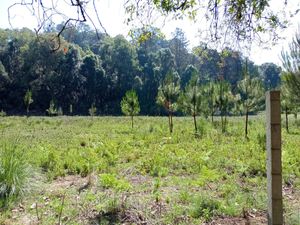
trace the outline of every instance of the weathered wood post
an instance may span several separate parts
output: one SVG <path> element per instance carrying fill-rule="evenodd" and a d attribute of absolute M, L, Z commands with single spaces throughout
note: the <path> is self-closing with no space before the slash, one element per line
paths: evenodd
<path fill-rule="evenodd" d="M 268 91 L 266 94 L 266 121 L 267 153 L 267 180 L 268 202 L 268 225 L 283 225 L 283 214 L 282 191 L 282 177 L 281 144 L 281 119 L 280 96 L 280 91 Z"/>

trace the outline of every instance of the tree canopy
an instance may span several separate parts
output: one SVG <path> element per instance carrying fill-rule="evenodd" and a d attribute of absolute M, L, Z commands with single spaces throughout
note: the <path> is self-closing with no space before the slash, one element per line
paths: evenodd
<path fill-rule="evenodd" d="M 167 112 L 156 104 L 156 99 L 160 86 L 171 71 L 176 75 L 180 89 L 183 90 L 193 76 L 197 79 L 200 85 L 205 85 L 204 92 L 205 96 L 213 97 L 208 90 L 209 82 L 218 80 L 221 75 L 230 85 L 235 95 L 238 82 L 243 79 L 243 68 L 247 61 L 249 68 L 249 76 L 264 80 L 266 76 L 263 68 L 246 59 L 241 53 L 229 48 L 219 51 L 210 48 L 202 43 L 191 51 L 187 49 L 185 36 L 182 30 L 176 29 L 172 38 L 168 41 L 158 28 L 152 28 L 157 33 L 140 44 L 136 44 L 138 37 L 129 41 L 122 36 L 111 37 L 102 33 L 99 40 L 93 29 L 86 27 L 73 29 L 70 37 L 70 30 L 62 31 L 61 46 L 57 51 L 52 51 L 56 43 L 53 39 L 61 25 L 57 24 L 58 30 L 45 32 L 37 39 L 35 33 L 29 29 L 11 30 L 0 29 L 0 109 L 12 114 L 17 113 L 25 114 L 24 101 L 24 96 L 27 90 L 31 90 L 33 101 L 29 108 L 32 114 L 44 114 L 48 108 L 52 99 L 56 109 L 60 108 L 65 113 L 87 115 L 90 107 L 94 104 L 99 115 L 121 115 L 120 101 L 128 90 L 135 89 L 139 97 L 141 115 L 161 115 Z M 279 77 L 279 69 L 273 69 L 271 77 Z M 212 105 L 210 109 L 215 112 L 216 107 Z M 206 110 L 205 114 L 211 114 Z M 208 101 L 206 97 L 203 101 Z"/>

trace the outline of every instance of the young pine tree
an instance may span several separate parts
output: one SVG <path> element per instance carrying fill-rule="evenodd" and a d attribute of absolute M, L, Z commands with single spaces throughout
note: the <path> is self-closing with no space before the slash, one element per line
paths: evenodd
<path fill-rule="evenodd" d="M 33 103 L 32 94 L 31 90 L 28 89 L 25 94 L 24 99 L 24 103 L 26 107 L 26 112 L 28 117 L 29 115 L 29 110 L 30 104 L 31 104 Z"/>
<path fill-rule="evenodd" d="M 58 111 L 56 105 L 55 107 L 55 103 L 53 99 L 52 99 L 49 104 L 49 108 L 46 110 L 49 116 L 53 116 L 57 115 Z"/>
<path fill-rule="evenodd" d="M 285 114 L 285 123 L 286 131 L 289 132 L 289 125 L 288 114 L 292 113 L 297 114 L 297 106 L 295 96 L 292 94 L 291 90 L 288 86 L 287 82 L 286 81 L 286 75 L 284 75 L 282 76 L 281 95 L 281 107 Z"/>
<path fill-rule="evenodd" d="M 97 109 L 95 105 L 95 103 L 92 103 L 91 107 L 89 109 L 89 113 L 92 119 L 94 119 L 92 118 L 96 115 Z"/>
<path fill-rule="evenodd" d="M 241 108 L 241 110 L 245 116 L 245 137 L 248 138 L 248 119 L 249 113 L 258 111 L 263 105 L 264 103 L 264 90 L 262 82 L 257 78 L 250 78 L 250 76 L 246 74 L 245 78 L 242 80 L 238 82 L 238 88 L 240 97 L 239 104 Z"/>
<path fill-rule="evenodd" d="M 215 88 L 216 94 L 216 105 L 220 113 L 221 121 L 221 128 L 222 132 L 226 132 L 227 118 L 230 108 L 234 102 L 235 101 L 234 96 L 233 96 L 231 91 L 231 87 L 230 83 L 224 80 L 219 80 L 216 84 Z"/>
<path fill-rule="evenodd" d="M 139 114 L 140 110 L 140 108 L 137 94 L 135 90 L 130 90 L 126 92 L 125 95 L 122 100 L 120 106 L 121 104 L 121 109 L 124 114 L 131 117 L 131 125 L 133 129 L 133 117 Z"/>
<path fill-rule="evenodd" d="M 180 84 L 179 79 L 174 75 L 177 75 L 173 72 L 169 72 L 166 77 L 158 88 L 157 103 L 165 108 L 168 114 L 169 124 L 169 129 L 171 134 L 173 131 L 173 114 L 177 109 L 177 99 L 180 93 Z"/>
<path fill-rule="evenodd" d="M 184 91 L 179 98 L 180 106 L 181 107 L 183 112 L 192 116 L 193 118 L 195 131 L 197 134 L 197 121 L 196 116 L 200 115 L 202 99 L 203 99 L 201 91 L 199 84 L 199 80 L 197 75 L 193 75 L 195 76 L 192 76 Z"/>
<path fill-rule="evenodd" d="M 214 115 L 217 110 L 217 94 L 216 83 L 213 81 L 209 82 L 211 83 L 206 84 L 203 88 L 204 101 L 202 101 L 206 104 L 203 104 L 204 108 L 204 112 L 207 117 L 210 116 L 211 116 L 211 121 L 213 124 L 214 120 Z"/>

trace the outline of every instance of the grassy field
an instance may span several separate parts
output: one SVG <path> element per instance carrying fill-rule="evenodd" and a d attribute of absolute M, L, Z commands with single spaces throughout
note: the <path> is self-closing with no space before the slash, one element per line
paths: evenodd
<path fill-rule="evenodd" d="M 171 136 L 168 131 L 167 117 L 136 117 L 133 131 L 131 127 L 130 118 L 122 117 L 40 117 L 0 117 L 0 202 L 2 209 L 0 213 L 0 224 L 243 224 L 247 221 L 253 224 L 266 224 L 266 173 L 265 126 L 263 117 L 250 117 L 250 130 L 249 139 L 244 138 L 244 118 L 229 118 L 227 133 L 222 134 L 218 120 L 213 124 L 205 120 L 199 120 L 199 134 L 194 134 L 192 117 L 174 118 L 174 132 Z M 300 224 L 300 121 L 291 120 L 290 133 L 283 132 L 283 146 L 284 203 L 286 224 L 295 225 Z M 3 189 L 5 178 L 8 183 Z"/>

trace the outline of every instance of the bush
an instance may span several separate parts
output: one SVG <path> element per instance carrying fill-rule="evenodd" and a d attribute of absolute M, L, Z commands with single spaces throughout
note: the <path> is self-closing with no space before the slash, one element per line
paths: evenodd
<path fill-rule="evenodd" d="M 28 189 L 30 171 L 29 170 L 29 166 L 26 162 L 23 156 L 23 152 L 15 146 L 1 146 L 0 149 L 0 207 L 5 207 L 12 201 L 23 195 Z"/>
<path fill-rule="evenodd" d="M 218 215 L 218 214 L 220 210 L 221 206 L 220 202 L 216 200 L 211 197 L 205 196 L 198 196 L 200 197 L 196 198 L 194 203 L 191 209 L 190 215 L 194 218 L 202 218 L 206 220 L 206 221 L 210 221 L 214 216 Z"/>

